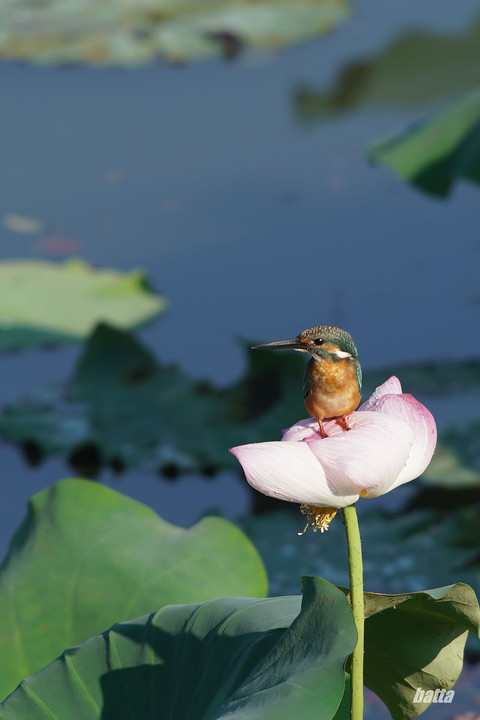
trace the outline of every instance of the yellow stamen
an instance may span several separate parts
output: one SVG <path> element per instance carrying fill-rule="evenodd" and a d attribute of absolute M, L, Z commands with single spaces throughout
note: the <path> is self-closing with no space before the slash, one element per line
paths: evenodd
<path fill-rule="evenodd" d="M 362 497 L 366 497 L 368 493 L 369 492 L 365 489 L 362 489 L 360 492 L 360 496 Z"/>
<path fill-rule="evenodd" d="M 337 513 L 337 509 L 329 507 L 319 507 L 303 504 L 300 507 L 301 513 L 307 516 L 307 523 L 302 532 L 297 533 L 302 536 L 307 530 L 310 525 L 311 525 L 314 532 L 320 530 L 321 534 L 328 529 L 330 523 Z"/>

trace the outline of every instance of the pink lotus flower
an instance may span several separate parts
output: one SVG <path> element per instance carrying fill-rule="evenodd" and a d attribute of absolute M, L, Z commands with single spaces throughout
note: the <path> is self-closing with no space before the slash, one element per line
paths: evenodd
<path fill-rule="evenodd" d="M 435 448 L 437 435 L 435 422 L 430 412 L 410 394 L 402 394 L 401 382 L 393 376 L 375 390 L 371 397 L 356 411 L 347 416 L 351 431 L 345 431 L 333 420 L 324 424 L 328 437 L 319 437 L 317 420 L 311 418 L 300 421 L 285 431 L 281 441 L 250 444 L 234 447 L 230 451 L 241 463 L 248 482 L 252 487 L 268 496 L 304 505 L 325 508 L 342 508 L 352 504 L 362 497 L 372 498 L 386 493 L 401 485 L 418 477 L 428 466 Z"/>

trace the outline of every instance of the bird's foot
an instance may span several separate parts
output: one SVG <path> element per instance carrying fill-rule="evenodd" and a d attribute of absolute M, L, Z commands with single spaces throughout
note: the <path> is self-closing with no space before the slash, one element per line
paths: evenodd
<path fill-rule="evenodd" d="M 316 432 L 323 438 L 329 437 L 324 428 L 322 422 L 319 418 L 318 420 L 319 430 Z"/>
<path fill-rule="evenodd" d="M 351 430 L 351 429 L 346 420 L 345 416 L 341 416 L 341 417 L 336 419 L 336 423 L 345 431 L 347 431 Z"/>

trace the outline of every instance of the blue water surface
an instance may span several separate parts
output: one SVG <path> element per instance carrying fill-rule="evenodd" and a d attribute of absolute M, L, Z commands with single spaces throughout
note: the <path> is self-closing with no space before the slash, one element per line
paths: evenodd
<path fill-rule="evenodd" d="M 58 253 L 77 254 L 96 265 L 125 269 L 144 267 L 156 289 L 169 299 L 167 314 L 139 334 L 161 359 L 178 364 L 188 375 L 225 386 L 239 379 L 246 367 L 239 339 L 263 341 L 292 336 L 314 324 L 338 324 L 353 333 L 365 368 L 431 359 L 458 359 L 478 355 L 480 237 L 478 218 L 479 188 L 460 183 L 447 201 L 431 198 L 403 184 L 387 169 L 370 167 L 364 154 L 367 142 L 426 116 L 431 108 L 374 108 L 304 127 L 296 118 L 293 105 L 296 88 L 305 83 L 326 91 L 346 63 L 372 56 L 412 27 L 447 33 L 460 32 L 473 19 L 477 4 L 471 0 L 381 2 L 366 0 L 357 3 L 353 18 L 328 37 L 277 53 L 247 52 L 234 62 L 210 61 L 177 68 L 158 63 L 130 71 L 81 67 L 58 69 L 7 63 L 0 64 L 2 141 L 0 216 L 10 213 L 38 218 L 61 245 L 40 243 L 0 226 L 1 257 L 58 257 Z M 118 480 L 105 471 L 99 479 L 150 505 L 169 521 L 187 526 L 211 507 L 232 518 L 248 508 L 249 497 L 242 480 L 224 473 L 210 481 L 190 477 L 170 484 L 144 473 L 129 473 Z M 35 469 L 28 468 L 14 448 L 0 447 L 3 486 L 0 532 L 1 551 L 24 514 L 27 497 L 72 472 L 60 458 Z M 2 356 L 2 405 L 40 386 L 69 377 L 80 347 Z"/>

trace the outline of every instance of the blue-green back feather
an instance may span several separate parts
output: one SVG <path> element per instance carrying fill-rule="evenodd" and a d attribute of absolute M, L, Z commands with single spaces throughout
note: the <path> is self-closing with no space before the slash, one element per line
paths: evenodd
<path fill-rule="evenodd" d="M 356 365 L 356 371 L 358 384 L 359 390 L 361 393 L 362 387 L 362 371 L 360 363 L 357 360 Z"/>

